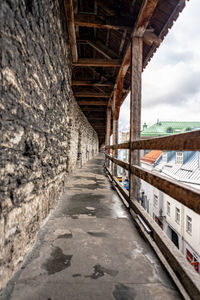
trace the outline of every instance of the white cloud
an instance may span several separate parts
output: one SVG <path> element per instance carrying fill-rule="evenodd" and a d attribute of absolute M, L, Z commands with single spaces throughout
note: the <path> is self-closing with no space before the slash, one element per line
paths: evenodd
<path fill-rule="evenodd" d="M 158 118 L 161 120 L 188 121 L 200 121 L 200 42 L 199 29 L 200 21 L 199 17 L 200 7 L 200 0 L 193 0 L 189 2 L 186 1 L 186 6 L 162 43 L 143 73 L 142 80 L 142 123 L 146 122 L 151 125 L 156 122 Z M 121 108 L 120 117 L 120 130 L 127 130 L 129 125 L 129 103 L 127 98 Z"/>

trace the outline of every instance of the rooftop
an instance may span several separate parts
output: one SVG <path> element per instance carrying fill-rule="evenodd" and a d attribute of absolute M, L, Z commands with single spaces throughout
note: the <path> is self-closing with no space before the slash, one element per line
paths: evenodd
<path fill-rule="evenodd" d="M 144 127 L 143 131 L 141 132 L 141 136 L 165 136 L 177 133 L 181 133 L 192 130 L 199 129 L 200 127 L 200 122 L 186 122 L 166 121 L 158 121 L 157 123 L 149 127 Z"/>

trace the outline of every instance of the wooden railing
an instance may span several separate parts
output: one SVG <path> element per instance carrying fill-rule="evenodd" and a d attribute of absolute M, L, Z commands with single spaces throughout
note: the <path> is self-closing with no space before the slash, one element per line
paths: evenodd
<path fill-rule="evenodd" d="M 200 130 L 193 131 L 164 137 L 159 137 L 134 141 L 115 145 L 109 145 L 105 146 L 105 153 L 106 159 L 119 166 L 129 171 L 130 176 L 133 174 L 143 180 L 167 194 L 192 210 L 198 214 L 200 214 L 200 191 L 188 185 L 177 182 L 169 178 L 159 174 L 157 174 L 139 166 L 132 165 L 106 153 L 110 149 L 149 150 L 183 151 L 200 151 Z M 128 193 L 112 174 L 108 167 L 105 163 L 105 168 L 108 175 L 115 186 L 121 197 L 125 200 L 126 204 L 137 223 L 141 225 L 141 220 L 150 230 L 151 234 L 151 238 L 146 234 L 146 238 L 152 243 L 156 244 L 154 249 L 163 260 L 165 265 L 169 265 L 170 270 L 168 270 L 181 292 L 185 299 L 200 299 L 200 277 L 192 268 L 174 245 L 165 235 L 156 223 L 152 220 L 150 216 L 139 203 L 138 200 L 131 197 L 131 191 Z"/>

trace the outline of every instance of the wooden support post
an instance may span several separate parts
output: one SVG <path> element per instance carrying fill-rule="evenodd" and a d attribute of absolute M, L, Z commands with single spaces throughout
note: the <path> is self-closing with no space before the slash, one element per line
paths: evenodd
<path fill-rule="evenodd" d="M 110 141 L 111 127 L 111 107 L 107 107 L 107 120 L 106 135 L 106 139 L 105 143 L 106 147 L 108 145 L 110 145 Z M 109 161 L 110 160 L 106 159 L 106 165 L 108 169 L 109 167 Z M 110 153 L 110 149 L 106 150 L 105 150 L 109 155 Z"/>
<path fill-rule="evenodd" d="M 130 108 L 130 142 L 140 138 L 141 114 L 141 86 L 142 64 L 142 60 L 143 42 L 142 37 L 135 37 L 135 35 L 132 39 L 131 60 L 131 85 Z M 130 182 L 130 202 L 134 198 L 139 200 L 140 180 L 130 172 L 129 178 Z M 130 164 L 140 165 L 140 150 L 134 150 L 130 148 Z"/>
<path fill-rule="evenodd" d="M 118 93 L 118 91 L 117 86 L 114 92 L 113 99 L 113 143 L 111 144 L 118 144 L 118 122 L 119 116 L 120 106 L 118 106 L 119 101 L 120 93 Z M 117 165 L 113 163 L 112 166 L 112 174 L 113 176 L 117 176 Z M 118 158 L 118 151 L 117 149 L 113 149 L 113 157 Z"/>
<path fill-rule="evenodd" d="M 118 144 L 118 119 L 113 118 L 113 144 Z M 113 174 L 111 175 L 116 176 L 117 176 L 117 165 L 113 163 Z M 118 151 L 117 149 L 113 149 L 113 157 L 118 158 Z"/>

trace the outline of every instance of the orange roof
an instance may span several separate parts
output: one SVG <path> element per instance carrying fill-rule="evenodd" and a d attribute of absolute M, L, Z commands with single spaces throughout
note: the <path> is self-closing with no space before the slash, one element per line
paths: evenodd
<path fill-rule="evenodd" d="M 160 156 L 162 153 L 162 151 L 158 150 L 153 150 L 151 151 L 142 157 L 141 160 L 149 163 L 154 164 Z"/>

